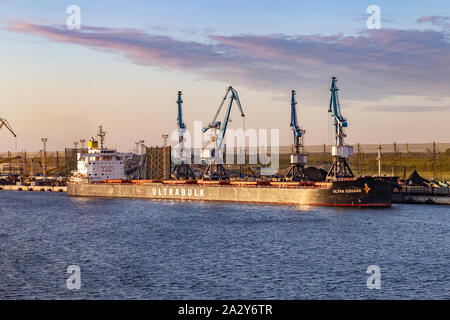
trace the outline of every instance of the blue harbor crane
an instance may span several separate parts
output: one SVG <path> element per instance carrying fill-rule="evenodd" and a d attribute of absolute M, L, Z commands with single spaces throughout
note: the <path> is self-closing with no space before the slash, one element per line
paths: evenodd
<path fill-rule="evenodd" d="M 182 102 L 183 104 L 182 96 L 182 92 L 180 91 L 178 91 L 178 97 L 177 101 L 178 111 L 177 121 L 178 129 L 183 130 L 185 130 L 185 125 L 182 118 Z"/>
<path fill-rule="evenodd" d="M 184 152 L 184 135 L 186 128 L 182 118 L 182 102 L 183 104 L 182 96 L 182 92 L 178 90 L 178 97 L 177 101 L 178 111 L 177 124 L 179 135 L 178 156 L 177 154 L 179 163 L 175 165 L 171 175 L 174 179 L 181 180 L 190 179 L 195 177 L 192 169 L 189 164 L 185 163 Z"/>
<path fill-rule="evenodd" d="M 231 86 L 229 86 L 213 119 L 207 126 L 203 128 L 203 133 L 204 133 L 213 128 L 214 132 L 211 138 L 213 146 L 212 148 L 205 148 L 202 153 L 202 159 L 206 161 L 208 165 L 203 175 L 203 179 L 218 180 L 224 180 L 229 179 L 228 173 L 226 171 L 223 166 L 223 144 L 228 124 L 230 120 L 230 115 L 234 100 L 235 101 L 243 119 L 245 116 L 237 91 Z M 218 121 L 217 119 L 225 103 L 229 96 L 230 96 L 228 107 L 222 122 Z"/>
<path fill-rule="evenodd" d="M 337 81 L 337 77 L 332 77 L 330 102 L 328 111 L 333 119 L 333 123 L 335 131 L 335 145 L 332 146 L 333 163 L 327 175 L 327 180 L 336 180 L 349 178 L 353 178 L 354 176 L 346 160 L 348 157 L 353 155 L 353 147 L 344 144 L 344 139 L 346 135 L 343 130 L 349 125 L 347 121 L 342 114 L 338 94 Z"/>
<path fill-rule="evenodd" d="M 300 128 L 298 124 L 296 107 L 297 103 L 295 97 L 296 93 L 295 90 L 292 90 L 291 94 L 291 121 L 290 126 L 292 127 L 294 139 L 294 145 L 298 145 L 300 139 L 305 131 Z"/>
<path fill-rule="evenodd" d="M 297 119 L 297 112 L 296 107 L 297 103 L 295 97 L 296 93 L 295 90 L 292 90 L 291 94 L 291 121 L 290 125 L 292 129 L 293 133 L 293 141 L 291 159 L 291 164 L 286 173 L 285 179 L 295 181 L 307 180 L 307 177 L 305 169 L 305 165 L 307 162 L 307 156 L 303 152 L 304 147 L 303 140 L 303 136 L 306 131 L 299 127 Z"/>

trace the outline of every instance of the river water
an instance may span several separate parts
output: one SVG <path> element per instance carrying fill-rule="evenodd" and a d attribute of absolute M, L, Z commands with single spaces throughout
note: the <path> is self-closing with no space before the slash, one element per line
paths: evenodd
<path fill-rule="evenodd" d="M 72 198 L 62 193 L 0 191 L 0 299 L 450 299 L 450 211 L 448 206 L 416 205 L 394 205 L 389 209 L 358 209 L 194 202 L 118 199 Z M 368 289 L 366 282 L 370 274 L 365 272 L 370 265 L 378 266 L 380 271 L 380 289 Z M 67 289 L 67 279 L 73 275 L 66 270 L 71 265 L 79 266 L 80 289 Z"/>

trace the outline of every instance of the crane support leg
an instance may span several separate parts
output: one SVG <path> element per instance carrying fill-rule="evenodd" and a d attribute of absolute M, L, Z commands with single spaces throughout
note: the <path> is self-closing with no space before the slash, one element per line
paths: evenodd
<path fill-rule="evenodd" d="M 208 164 L 208 165 L 203 175 L 203 179 L 210 180 L 228 180 L 229 176 L 224 167 L 223 164 Z"/>
<path fill-rule="evenodd" d="M 307 181 L 308 179 L 304 165 L 300 164 L 292 164 L 287 170 L 286 172 L 285 179 L 289 181 Z"/>
<path fill-rule="evenodd" d="M 327 180 L 336 180 L 339 178 L 351 178 L 355 177 L 347 162 L 346 158 L 340 157 L 336 157 L 333 159 L 333 163 L 327 175 Z"/>
<path fill-rule="evenodd" d="M 179 180 L 186 180 L 195 178 L 194 172 L 193 171 L 191 167 L 187 164 L 183 162 L 183 163 L 175 165 L 171 175 L 174 179 Z"/>

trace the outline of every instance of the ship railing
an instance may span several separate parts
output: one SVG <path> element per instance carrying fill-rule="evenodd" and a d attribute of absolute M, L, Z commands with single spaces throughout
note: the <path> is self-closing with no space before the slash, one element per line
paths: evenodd
<path fill-rule="evenodd" d="M 232 181 L 224 180 L 168 180 L 146 179 L 133 180 L 133 179 L 111 179 L 107 180 L 103 180 L 98 183 L 118 185 L 123 184 L 145 185 L 159 183 L 157 184 L 176 185 L 198 185 L 221 186 L 236 186 L 254 188 L 260 187 L 277 188 L 294 188 L 317 189 L 330 188 L 333 183 L 325 182 L 295 181 L 269 181 L 265 180 L 253 181 L 240 181 L 236 180 Z"/>

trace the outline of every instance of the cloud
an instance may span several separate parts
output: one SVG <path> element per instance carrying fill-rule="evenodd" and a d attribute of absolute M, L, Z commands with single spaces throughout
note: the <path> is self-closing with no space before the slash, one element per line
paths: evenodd
<path fill-rule="evenodd" d="M 450 30 L 450 17 L 444 16 L 438 16 L 435 15 L 431 16 L 424 16 L 418 19 L 417 22 L 422 23 L 429 23 L 433 25 L 438 26 L 444 29 L 449 30 Z"/>
<path fill-rule="evenodd" d="M 144 65 L 165 66 L 178 69 L 188 69 L 198 67 L 204 67 L 220 58 L 219 54 L 213 50 L 210 46 L 198 43 L 177 41 L 166 36 L 155 35 L 146 33 L 142 31 L 134 29 L 120 29 L 93 27 L 89 27 L 83 26 L 81 31 L 73 30 L 69 30 L 64 26 L 45 26 L 21 22 L 17 22 L 10 25 L 7 30 L 30 34 L 38 35 L 56 42 L 69 43 L 81 45 L 94 49 L 116 53 L 124 55 L 135 63 Z"/>
<path fill-rule="evenodd" d="M 180 40 L 135 29 L 106 28 L 83 26 L 81 30 L 74 31 L 60 25 L 45 25 L 20 21 L 10 23 L 5 29 L 9 31 L 35 35 L 52 41 L 79 45 L 124 56 L 134 64 L 185 71 L 203 78 L 217 80 L 262 91 L 284 93 L 293 88 L 300 88 L 305 96 L 323 95 L 328 88 L 330 77 L 335 74 L 345 86 L 346 97 L 357 99 L 361 98 L 374 100 L 393 95 L 404 94 L 421 94 L 427 96 L 449 96 L 450 46 L 446 31 L 424 30 L 399 30 L 393 29 L 367 30 L 353 36 L 335 35 L 298 35 L 292 36 L 283 34 L 261 35 L 243 34 L 231 36 L 209 35 L 204 42 Z M 429 16 L 427 21 L 439 21 Z"/>
<path fill-rule="evenodd" d="M 413 113 L 422 112 L 446 112 L 450 111 L 450 106 L 397 106 L 393 105 L 395 106 L 373 106 L 365 108 L 365 110 L 379 112 L 415 112 Z"/>
<path fill-rule="evenodd" d="M 397 22 L 396 16 L 390 13 L 382 12 L 381 18 L 381 22 L 382 24 L 387 23 L 393 23 Z M 364 13 L 360 12 L 352 12 L 353 20 L 361 22 L 363 22 L 367 21 L 371 14 Z"/>
<path fill-rule="evenodd" d="M 207 35 L 215 32 L 214 29 L 210 28 L 199 28 L 195 26 L 189 26 L 180 28 L 178 27 L 169 27 L 165 25 L 156 24 L 152 24 L 149 28 L 155 31 L 164 33 L 167 32 L 176 32 L 194 35 Z"/>

